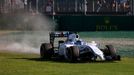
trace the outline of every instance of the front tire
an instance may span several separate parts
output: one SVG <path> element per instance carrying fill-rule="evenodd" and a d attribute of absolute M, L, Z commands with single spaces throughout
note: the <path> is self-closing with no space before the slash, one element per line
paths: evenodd
<path fill-rule="evenodd" d="M 107 60 L 119 60 L 120 61 L 121 60 L 121 56 L 116 54 L 116 50 L 113 45 L 106 45 L 106 48 L 104 52 L 106 57 L 107 57 Z M 110 58 L 109 59 L 109 57 L 110 57 Z"/>
<path fill-rule="evenodd" d="M 113 45 L 106 45 L 106 48 L 104 52 L 106 56 L 115 56 L 116 54 L 116 50 Z"/>

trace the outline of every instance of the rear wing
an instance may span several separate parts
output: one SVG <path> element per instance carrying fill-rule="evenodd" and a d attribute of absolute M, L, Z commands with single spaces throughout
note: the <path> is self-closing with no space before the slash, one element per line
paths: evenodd
<path fill-rule="evenodd" d="M 55 38 L 65 37 L 69 37 L 67 36 L 71 33 L 67 31 L 63 31 L 65 32 L 50 32 L 49 35 L 50 38 L 50 42 L 54 48 L 54 42 Z"/>
<path fill-rule="evenodd" d="M 50 38 L 55 38 L 58 37 L 56 38 L 61 37 L 68 37 L 68 36 L 70 32 L 66 31 L 62 32 L 50 32 L 49 36 L 50 34 Z"/>

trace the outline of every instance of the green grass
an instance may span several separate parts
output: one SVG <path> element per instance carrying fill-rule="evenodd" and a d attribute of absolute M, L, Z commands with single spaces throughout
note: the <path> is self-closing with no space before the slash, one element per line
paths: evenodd
<path fill-rule="evenodd" d="M 93 40 L 102 45 L 110 44 L 114 45 L 117 49 L 117 52 L 123 57 L 121 61 L 111 62 L 96 62 L 74 63 L 65 62 L 53 61 L 42 61 L 39 59 L 39 55 L 35 54 L 29 54 L 10 52 L 0 51 L 0 75 L 134 75 L 134 38 L 134 31 L 127 32 L 121 31 L 117 31 L 119 32 L 81 32 L 79 33 L 84 40 L 89 42 Z"/>
<path fill-rule="evenodd" d="M 110 62 L 101 62 L 79 63 L 60 62 L 56 61 L 42 61 L 38 58 L 39 56 L 40 55 L 31 54 L 13 53 L 4 52 L 0 52 L 0 75 L 133 75 L 134 73 L 134 69 L 133 71 L 134 65 L 134 59 L 132 58 L 123 58 L 122 61 Z"/>

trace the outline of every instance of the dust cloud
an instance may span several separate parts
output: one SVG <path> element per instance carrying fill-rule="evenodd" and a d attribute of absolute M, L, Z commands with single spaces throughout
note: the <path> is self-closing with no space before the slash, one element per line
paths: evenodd
<path fill-rule="evenodd" d="M 16 21 L 17 25 L 18 25 L 16 29 L 17 31 L 12 32 L 8 31 L 9 32 L 2 35 L 0 35 L 0 50 L 9 51 L 21 52 L 26 53 L 34 53 L 39 54 L 40 50 L 40 47 L 41 43 L 48 42 L 49 42 L 49 33 L 50 31 L 54 31 L 56 23 L 51 19 L 45 16 L 40 14 L 36 15 L 28 15 L 20 14 L 22 15 L 17 15 L 17 17 Z M 21 30 L 19 30 L 20 27 Z M 19 28 L 18 27 L 19 25 Z"/>

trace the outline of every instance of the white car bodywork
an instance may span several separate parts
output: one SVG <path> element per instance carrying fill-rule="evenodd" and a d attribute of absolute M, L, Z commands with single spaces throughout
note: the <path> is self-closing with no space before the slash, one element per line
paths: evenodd
<path fill-rule="evenodd" d="M 80 50 L 80 54 L 84 53 L 85 52 L 84 49 L 87 48 L 89 49 L 87 50 L 90 50 L 97 56 L 102 60 L 105 60 L 104 55 L 104 53 L 98 48 L 96 43 L 93 41 L 90 43 L 85 42 L 81 40 L 78 41 L 81 43 L 77 43 L 79 42 L 72 40 L 74 41 L 67 41 L 59 45 L 59 50 L 58 54 L 65 57 L 67 60 L 68 58 L 66 53 L 68 52 L 66 52 L 67 48 L 71 47 L 72 46 L 78 46 L 79 50 Z"/>
<path fill-rule="evenodd" d="M 121 56 L 116 54 L 116 49 L 111 45 L 105 45 L 107 46 L 103 49 L 100 49 L 96 43 L 94 42 L 96 41 L 88 42 L 84 42 L 83 40 L 79 39 L 79 35 L 75 32 L 50 32 L 49 37 L 50 35 L 50 43 L 42 43 L 40 48 L 40 52 L 41 58 L 49 59 L 53 58 L 62 59 L 66 59 L 70 61 L 85 60 L 89 60 L 93 61 L 97 59 L 97 61 L 99 57 L 100 59 L 100 60 L 104 61 L 105 60 L 107 61 L 120 60 Z M 53 41 L 57 38 L 58 38 L 56 43 Z M 58 45 L 57 43 L 58 41 Z"/>

